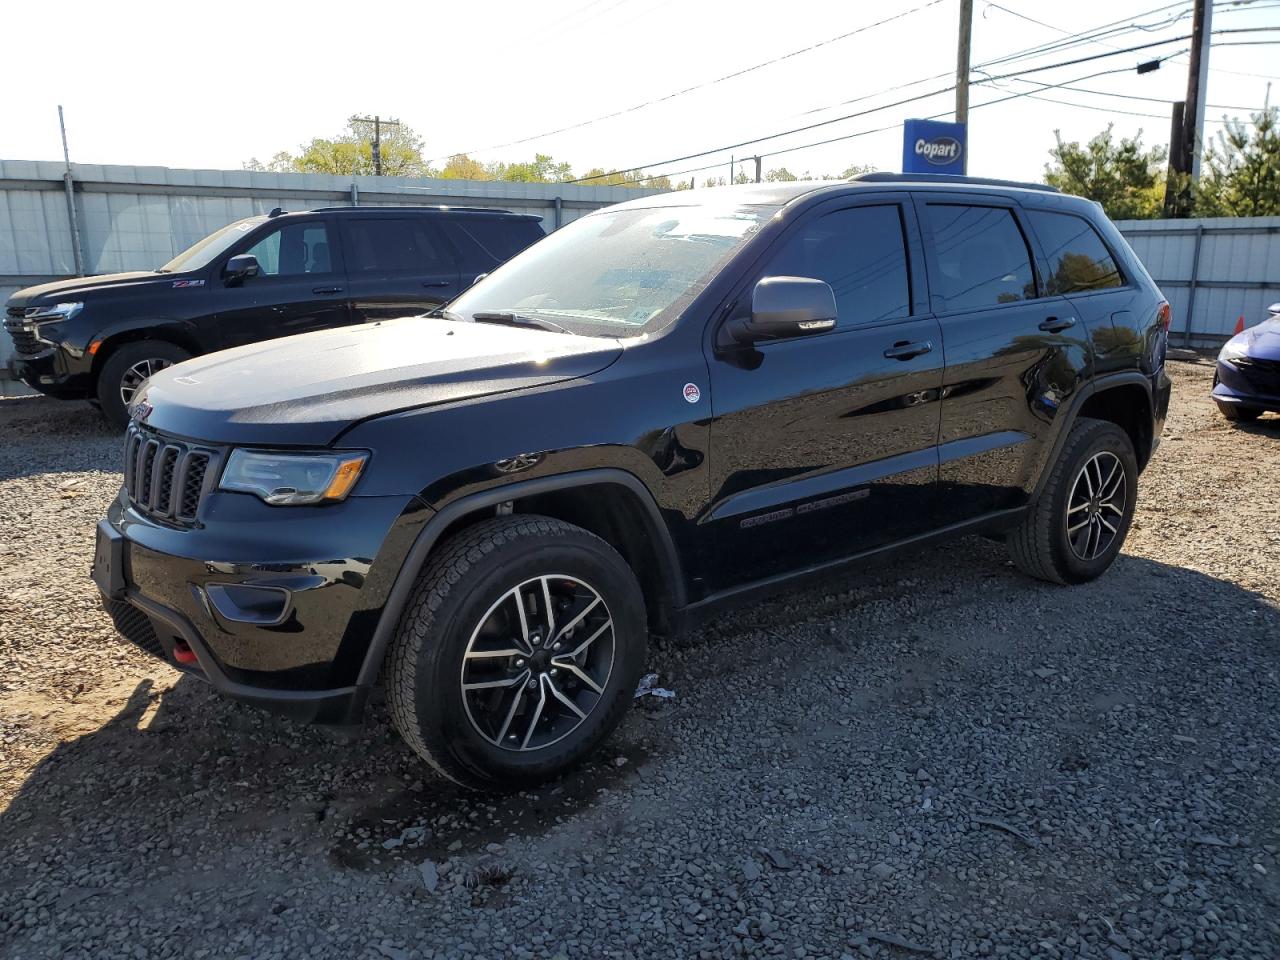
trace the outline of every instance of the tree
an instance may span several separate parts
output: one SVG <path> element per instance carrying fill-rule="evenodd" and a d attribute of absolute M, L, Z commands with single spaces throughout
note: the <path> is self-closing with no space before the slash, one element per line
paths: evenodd
<path fill-rule="evenodd" d="M 1211 146 L 1204 156 L 1201 179 L 1195 194 L 1194 209 L 1197 216 L 1263 216 L 1280 215 L 1280 111 L 1273 107 L 1252 116 L 1251 127 L 1238 119 L 1228 120 L 1225 129 L 1218 134 L 1216 146 Z"/>
<path fill-rule="evenodd" d="M 492 179 L 484 164 L 471 158 L 465 154 L 457 154 L 450 157 L 445 166 L 438 174 L 441 178 L 480 181 Z"/>
<path fill-rule="evenodd" d="M 333 138 L 316 138 L 299 147 L 296 155 L 283 151 L 276 154 L 266 165 L 254 158 L 245 164 L 245 169 L 330 174 L 348 176 L 375 174 L 372 147 L 374 136 L 374 122 L 350 117 L 345 130 Z M 395 125 L 383 124 L 380 134 L 380 150 L 383 176 L 430 176 L 432 172 L 422 156 L 423 142 L 413 129 L 403 124 Z"/>
<path fill-rule="evenodd" d="M 1050 152 L 1053 161 L 1046 165 L 1045 182 L 1066 192 L 1086 197 L 1100 203 L 1111 219 L 1144 219 L 1160 216 L 1164 191 L 1164 168 L 1167 152 L 1164 147 L 1143 148 L 1140 131 L 1135 137 L 1113 141 L 1112 126 L 1106 128 L 1082 147 L 1078 142 L 1064 142 L 1055 130 L 1056 145 Z"/>
<path fill-rule="evenodd" d="M 599 167 L 589 169 L 582 177 L 587 185 L 610 186 L 612 185 L 666 190 L 681 189 L 682 187 L 673 185 L 668 176 L 651 176 L 641 169 L 607 171 Z M 684 183 L 683 189 L 688 189 L 688 184 Z"/>
<path fill-rule="evenodd" d="M 788 169 L 784 167 L 771 169 L 764 174 L 764 180 L 768 182 L 792 182 L 799 179 L 796 175 L 791 173 Z"/>

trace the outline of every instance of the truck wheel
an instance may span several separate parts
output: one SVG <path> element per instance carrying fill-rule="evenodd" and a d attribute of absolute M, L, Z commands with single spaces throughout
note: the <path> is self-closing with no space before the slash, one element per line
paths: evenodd
<path fill-rule="evenodd" d="M 1006 537 L 1015 564 L 1025 573 L 1040 579 L 1061 584 L 1076 584 L 1093 580 L 1107 570 L 1121 549 L 1134 514 L 1137 489 L 1137 463 L 1130 437 L 1114 423 L 1082 417 L 1073 425 L 1041 494 L 1019 525 Z"/>
<path fill-rule="evenodd" d="M 147 340 L 123 344 L 107 358 L 99 373 L 96 386 L 97 399 L 103 414 L 108 421 L 121 428 L 127 426 L 129 418 L 128 407 L 134 394 L 144 381 L 156 372 L 191 357 L 189 352 L 173 344 L 163 341 Z"/>
<path fill-rule="evenodd" d="M 1244 406 L 1232 403 L 1218 403 L 1217 406 L 1223 417 L 1229 421 L 1252 421 L 1260 417 L 1263 411 L 1259 408 Z"/>
<path fill-rule="evenodd" d="M 515 789 L 559 774 L 595 750 L 620 721 L 632 698 L 646 657 L 647 629 L 643 597 L 632 570 L 612 547 L 586 530 L 546 516 L 518 515 L 484 521 L 462 531 L 441 546 L 420 575 L 397 630 L 386 666 L 387 698 L 392 720 L 410 747 L 446 777 L 473 789 Z"/>

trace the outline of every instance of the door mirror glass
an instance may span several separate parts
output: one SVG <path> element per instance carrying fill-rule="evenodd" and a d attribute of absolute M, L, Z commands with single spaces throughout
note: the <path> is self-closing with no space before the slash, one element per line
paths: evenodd
<path fill-rule="evenodd" d="M 734 339 L 740 343 L 752 343 L 758 340 L 781 339 L 827 332 L 836 326 L 837 311 L 834 293 L 830 285 L 821 280 L 803 277 L 780 276 L 764 278 L 757 283 L 753 291 L 751 315 L 733 324 L 730 331 Z"/>
<path fill-rule="evenodd" d="M 230 282 L 242 282 L 248 278 L 257 276 L 260 272 L 260 265 L 256 257 L 252 254 L 239 254 L 228 259 L 223 271 L 224 277 Z"/>

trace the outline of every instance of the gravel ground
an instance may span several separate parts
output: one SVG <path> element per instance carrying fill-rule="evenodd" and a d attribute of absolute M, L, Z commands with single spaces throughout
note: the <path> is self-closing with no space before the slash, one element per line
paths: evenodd
<path fill-rule="evenodd" d="M 466 796 L 434 779 L 390 730 L 381 710 L 346 740 L 229 703 L 136 652 L 115 637 L 87 579 L 93 525 L 115 490 L 119 441 L 85 408 L 37 399 L 0 400 L 0 956 L 18 957 L 818 957 L 1280 957 L 1280 494 L 1280 417 L 1236 429 L 1219 418 L 1208 400 L 1209 365 L 1174 363 L 1175 405 L 1162 448 L 1141 483 L 1140 511 L 1119 564 L 1098 583 L 1064 590 L 1020 577 L 997 544 L 972 539 L 752 607 L 652 652 L 652 665 L 676 699 L 643 698 L 596 763 L 543 790 L 502 798 Z"/>

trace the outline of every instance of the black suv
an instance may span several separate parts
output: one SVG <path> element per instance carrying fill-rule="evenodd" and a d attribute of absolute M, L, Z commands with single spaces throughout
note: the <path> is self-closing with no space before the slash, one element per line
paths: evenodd
<path fill-rule="evenodd" d="M 393 320 L 236 349 L 160 372 L 141 389 L 126 438 L 124 486 L 98 530 L 94 576 L 123 635 L 230 696 L 322 721 L 353 722 L 382 677 L 394 722 L 411 747 L 448 776 L 469 785 L 520 784 L 557 772 L 598 746 L 632 701 L 650 633 L 676 630 L 721 606 L 854 561 L 964 533 L 1004 534 L 1021 569 L 1058 584 L 1099 577 L 1117 556 L 1134 513 L 1138 476 L 1155 448 L 1171 394 L 1164 364 L 1169 308 L 1157 287 L 1098 205 L 1041 188 L 959 178 L 870 174 L 846 183 L 757 185 L 647 197 L 587 215 L 525 251 L 428 319 Z"/>
<path fill-rule="evenodd" d="M 196 355 L 291 334 L 421 312 L 444 304 L 481 275 L 543 236 L 538 218 L 501 210 L 433 207 L 345 207 L 251 217 L 231 224 L 200 241 L 158 270 L 64 280 L 17 291 L 7 303 L 5 326 L 16 346 L 9 366 L 15 378 L 52 397 L 94 400 L 110 420 L 124 427 L 127 406 L 140 383 L 156 371 Z"/>

